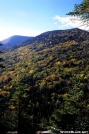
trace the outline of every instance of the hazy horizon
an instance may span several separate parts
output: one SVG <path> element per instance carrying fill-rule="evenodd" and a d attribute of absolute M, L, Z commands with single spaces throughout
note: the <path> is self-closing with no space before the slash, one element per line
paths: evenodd
<path fill-rule="evenodd" d="M 31 36 L 35 36 L 47 31 L 57 30 L 74 28 L 75 27 L 79 27 L 79 21 L 75 23 L 71 21 L 71 17 L 66 15 L 69 12 L 73 10 L 74 6 L 74 4 L 78 4 L 82 2 L 82 0 L 54 0 L 29 0 L 31 1 L 25 0 L 9 0 L 9 3 L 7 0 L 3 0 L 0 4 L 1 5 L 0 10 L 0 40 L 2 40 L 14 35 Z"/>

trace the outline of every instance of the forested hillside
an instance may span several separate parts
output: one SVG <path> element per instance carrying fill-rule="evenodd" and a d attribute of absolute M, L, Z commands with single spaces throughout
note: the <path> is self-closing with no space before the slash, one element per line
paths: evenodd
<path fill-rule="evenodd" d="M 0 119 L 1 117 L 0 123 L 3 127 L 5 131 L 14 130 L 18 130 L 19 134 L 24 134 L 35 133 L 35 131 L 43 129 L 46 127 L 59 129 L 62 130 L 89 130 L 89 32 L 80 29 L 74 28 L 76 29 L 64 30 L 59 30 L 46 32 L 31 39 L 14 49 L 5 52 L 2 56 L 4 59 L 5 68 L 0 69 Z"/>

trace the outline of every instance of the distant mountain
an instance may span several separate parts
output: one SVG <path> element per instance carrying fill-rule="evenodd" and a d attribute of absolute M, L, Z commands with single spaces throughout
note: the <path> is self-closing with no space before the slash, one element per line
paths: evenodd
<path fill-rule="evenodd" d="M 44 44 L 44 48 L 46 46 L 47 48 L 47 46 L 49 47 L 53 45 L 59 44 L 60 42 L 62 43 L 70 40 L 70 41 L 74 40 L 78 42 L 81 42 L 88 39 L 89 33 L 89 32 L 76 28 L 73 29 L 61 30 L 48 31 L 41 34 L 35 37 L 20 36 L 16 35 L 6 39 L 0 42 L 3 44 L 2 47 L 2 48 L 6 49 L 7 48 L 12 48 L 13 50 L 15 49 L 29 45 L 33 45 L 32 47 L 34 50 L 34 47 L 39 47 L 37 46 L 41 43 Z"/>
<path fill-rule="evenodd" d="M 15 35 L 13 36 L 12 36 L 8 38 L 1 41 L 2 45 L 1 49 L 2 48 L 3 49 L 11 48 L 12 47 L 16 47 L 14 46 L 18 45 L 23 42 L 33 37 L 24 36 L 16 35 Z"/>

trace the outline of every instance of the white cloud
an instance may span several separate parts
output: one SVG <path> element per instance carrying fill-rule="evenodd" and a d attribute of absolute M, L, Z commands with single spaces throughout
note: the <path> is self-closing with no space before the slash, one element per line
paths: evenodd
<path fill-rule="evenodd" d="M 74 28 L 74 27 L 83 29 L 86 30 L 84 29 L 89 30 L 89 27 L 86 27 L 80 19 L 76 17 L 62 17 L 58 15 L 56 15 L 52 18 L 54 19 L 54 24 L 60 29 Z"/>

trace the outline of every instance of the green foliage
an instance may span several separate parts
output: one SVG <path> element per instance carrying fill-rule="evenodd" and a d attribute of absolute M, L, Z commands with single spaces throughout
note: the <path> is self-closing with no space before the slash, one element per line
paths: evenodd
<path fill-rule="evenodd" d="M 88 102 L 89 100 L 89 59 L 89 45 L 88 41 L 89 37 L 89 33 L 78 29 L 72 29 L 72 30 L 47 32 L 36 37 L 32 41 L 32 42 L 25 46 L 16 49 L 10 50 L 3 55 L 5 62 L 6 67 L 1 70 L 0 75 L 0 118 L 2 119 L 0 123 L 3 125 L 6 131 L 13 130 L 17 130 L 20 134 L 28 133 L 26 134 L 33 133 L 38 130 L 42 130 L 48 126 L 52 126 L 62 130 L 70 129 L 74 128 L 78 130 L 76 126 L 81 129 L 88 129 L 87 125 L 89 124 L 88 120 L 89 106 Z M 65 117 L 67 119 L 65 122 Z M 83 128 L 83 124 L 85 125 Z"/>
<path fill-rule="evenodd" d="M 73 95 L 69 95 L 67 94 L 63 99 L 63 103 L 60 104 L 59 108 L 54 111 L 50 119 L 50 125 L 57 129 L 62 130 L 75 130 L 73 131 L 78 130 L 82 130 L 80 131 L 86 130 L 84 131 L 88 130 L 89 120 L 88 121 L 89 113 L 89 109 L 86 105 L 86 103 L 83 103 L 84 95 L 83 91 L 82 91 L 78 92 L 79 93 Z"/>
<path fill-rule="evenodd" d="M 89 20 L 89 0 L 83 0 L 83 2 L 79 4 L 75 4 L 74 9 L 73 11 L 68 13 L 67 15 L 75 16 L 80 17 L 80 18 L 83 22 L 84 24 L 82 25 L 86 24 L 84 25 L 88 26 Z"/>
<path fill-rule="evenodd" d="M 1 62 L 0 64 L 0 68 L 4 68 L 4 66 Z M 0 58 L 0 62 L 4 61 L 3 60 L 3 58 Z M 1 54 L 3 52 L 1 51 L 0 51 Z M 2 45 L 1 43 L 0 46 Z"/>

